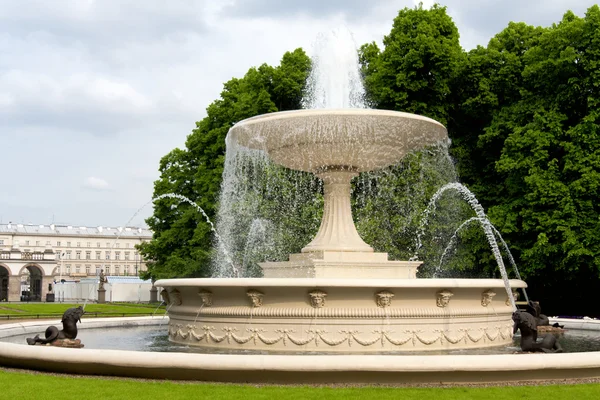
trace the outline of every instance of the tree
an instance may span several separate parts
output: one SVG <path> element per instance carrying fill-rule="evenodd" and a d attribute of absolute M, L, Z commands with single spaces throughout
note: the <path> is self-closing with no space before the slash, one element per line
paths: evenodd
<path fill-rule="evenodd" d="M 406 8 L 400 11 L 394 22 L 390 34 L 384 37 L 383 43 L 385 47 L 381 53 L 374 43 L 361 46 L 360 58 L 368 96 L 377 108 L 409 112 L 424 115 L 435 119 L 445 124 L 450 113 L 450 85 L 457 72 L 463 53 L 459 43 L 459 35 L 456 26 L 446 12 L 446 8 L 436 4 L 429 10 L 423 8 L 422 4 L 412 9 Z"/>

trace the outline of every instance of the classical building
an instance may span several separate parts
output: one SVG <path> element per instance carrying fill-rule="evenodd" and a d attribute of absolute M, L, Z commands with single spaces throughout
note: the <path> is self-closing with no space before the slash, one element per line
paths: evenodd
<path fill-rule="evenodd" d="M 0 224 L 0 301 L 18 301 L 23 298 L 32 301 L 44 300 L 55 281 L 66 280 L 75 280 L 86 277 L 99 275 L 102 268 L 107 276 L 120 276 L 137 275 L 147 267 L 134 246 L 152 238 L 152 232 L 147 229 L 128 227 L 85 227 L 58 225 L 9 224 Z"/>

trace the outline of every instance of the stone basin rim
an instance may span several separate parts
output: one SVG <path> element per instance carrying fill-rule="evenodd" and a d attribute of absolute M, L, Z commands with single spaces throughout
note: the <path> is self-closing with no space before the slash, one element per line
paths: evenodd
<path fill-rule="evenodd" d="M 256 116 L 245 119 L 236 123 L 232 128 L 238 127 L 242 127 L 256 123 L 285 119 L 302 118 L 320 116 L 352 116 L 361 117 L 366 116 L 393 117 L 410 120 L 417 120 L 431 123 L 437 125 L 445 130 L 445 126 L 439 122 L 431 118 L 416 114 L 398 111 L 373 109 L 364 109 L 343 108 L 339 109 L 319 109 L 297 110 L 275 112 Z"/>
<path fill-rule="evenodd" d="M 355 287 L 394 288 L 505 288 L 504 281 L 500 279 L 428 279 L 424 278 L 410 279 L 370 279 L 330 278 L 186 278 L 182 279 L 162 279 L 155 282 L 155 286 L 164 287 L 268 287 Z M 511 288 L 527 288 L 527 283 L 521 280 L 514 279 L 509 281 Z"/>

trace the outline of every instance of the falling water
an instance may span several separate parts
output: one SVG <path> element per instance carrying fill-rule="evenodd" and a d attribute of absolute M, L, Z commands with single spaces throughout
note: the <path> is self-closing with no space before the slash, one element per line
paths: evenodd
<path fill-rule="evenodd" d="M 418 252 L 422 245 L 422 236 L 425 229 L 429 222 L 429 217 L 431 213 L 435 211 L 438 199 L 448 190 L 452 190 L 458 193 L 469 205 L 479 218 L 486 237 L 489 243 L 502 277 L 509 300 L 513 309 L 516 310 L 516 307 L 512 293 L 506 270 L 495 236 L 492 226 L 483 209 L 473 193 L 463 185 L 457 182 L 453 182 L 445 185 L 438 190 L 432 197 L 423 215 L 419 232 L 417 238 L 416 252 L 412 259 L 417 259 Z"/>
<path fill-rule="evenodd" d="M 204 306 L 204 303 L 203 303 L 198 310 L 196 316 L 194 320 L 194 324 L 196 324 L 198 318 Z"/>
<path fill-rule="evenodd" d="M 164 300 L 163 300 L 154 311 L 152 314 L 152 316 L 154 316 L 160 307 L 164 304 L 165 304 Z"/>
<path fill-rule="evenodd" d="M 249 269 L 253 269 L 255 263 L 258 262 L 265 261 L 264 256 L 268 254 L 270 248 L 271 250 L 274 244 L 269 229 L 272 229 L 271 222 L 268 220 L 257 218 L 252 221 L 244 249 L 242 265 L 242 270 L 245 276 L 254 276 L 260 273 L 260 271 L 249 271 Z"/>
<path fill-rule="evenodd" d="M 365 101 L 365 90 L 362 82 L 358 56 L 357 47 L 350 31 L 344 27 L 320 34 L 313 46 L 313 53 L 311 59 L 313 65 L 308 79 L 302 104 L 304 109 L 351 108 L 367 108 Z"/>

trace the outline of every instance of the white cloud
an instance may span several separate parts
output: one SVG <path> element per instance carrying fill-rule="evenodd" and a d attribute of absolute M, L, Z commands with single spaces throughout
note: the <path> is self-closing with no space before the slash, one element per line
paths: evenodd
<path fill-rule="evenodd" d="M 107 181 L 101 178 L 90 176 L 85 179 L 84 183 L 84 187 L 95 190 L 108 190 L 110 186 L 109 185 Z"/>

